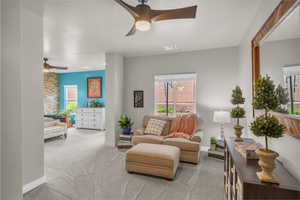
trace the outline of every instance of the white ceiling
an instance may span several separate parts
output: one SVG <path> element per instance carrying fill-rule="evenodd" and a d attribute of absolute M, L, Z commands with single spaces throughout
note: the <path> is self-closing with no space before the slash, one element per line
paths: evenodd
<path fill-rule="evenodd" d="M 293 10 L 285 19 L 285 20 L 280 23 L 274 30 L 265 40 L 266 41 L 276 41 L 280 40 L 293 39 L 300 38 L 300 6 L 299 6 Z"/>
<path fill-rule="evenodd" d="M 147 32 L 140 32 L 130 37 L 125 37 L 125 35 L 131 28 L 133 20 L 129 13 L 112 0 L 48 0 L 45 7 L 44 26 L 44 55 L 49 58 L 49 64 L 68 66 L 71 71 L 86 70 L 81 67 L 88 66 L 92 69 L 100 69 L 105 67 L 105 52 L 118 52 L 127 57 L 158 54 L 182 51 L 189 51 L 216 48 L 239 45 L 241 40 L 255 16 L 258 10 L 261 0 L 150 0 L 149 4 L 154 9 L 169 9 L 178 8 L 186 6 L 198 5 L 197 19 L 179 20 L 158 22 L 153 24 L 151 31 Z M 165 51 L 163 46 L 176 45 L 177 49 L 173 51 Z M 132 5 L 137 5 L 137 0 L 124 0 Z"/>

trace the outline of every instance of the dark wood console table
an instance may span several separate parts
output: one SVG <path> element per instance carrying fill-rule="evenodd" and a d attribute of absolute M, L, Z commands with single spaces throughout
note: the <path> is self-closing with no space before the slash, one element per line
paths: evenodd
<path fill-rule="evenodd" d="M 264 183 L 259 180 L 256 175 L 256 172 L 260 170 L 256 160 L 247 160 L 241 156 L 239 152 L 235 148 L 235 144 L 234 139 L 227 139 L 225 142 L 225 150 L 224 173 L 224 177 L 225 199 L 232 200 L 253 200 L 257 199 L 261 200 L 266 199 L 279 200 L 300 199 L 300 182 L 295 178 L 283 167 L 281 163 L 277 162 L 276 169 L 274 170 L 274 174 L 278 179 L 280 183 L 279 185 L 277 184 Z"/>

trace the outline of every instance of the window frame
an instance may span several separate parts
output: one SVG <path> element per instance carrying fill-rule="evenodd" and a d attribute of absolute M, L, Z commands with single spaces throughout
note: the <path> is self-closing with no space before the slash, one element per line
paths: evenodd
<path fill-rule="evenodd" d="M 190 72 L 192 73 L 185 73 L 167 74 L 158 74 L 154 75 L 153 80 L 154 80 L 153 84 L 154 88 L 153 91 L 154 89 L 154 114 L 157 115 L 168 116 L 172 116 L 172 114 L 167 115 L 167 113 L 161 114 L 157 112 L 156 106 L 157 98 L 155 85 L 157 81 L 157 77 L 162 76 L 182 76 L 186 75 L 187 76 L 192 76 L 194 77 L 189 79 L 195 81 L 193 89 L 193 93 L 194 105 L 193 112 L 191 113 L 197 114 L 197 84 L 198 74 L 196 73 Z M 175 112 L 175 116 L 179 114 L 183 114 L 184 113 L 179 113 Z M 174 105 L 176 112 L 176 102 Z M 185 80 L 189 80 L 188 78 Z M 174 96 L 176 93 L 175 91 Z M 175 79 L 174 79 L 175 81 L 177 80 Z M 179 80 L 181 79 L 176 79 Z M 183 78 L 182 80 L 184 80 Z"/>
<path fill-rule="evenodd" d="M 68 105 L 68 99 L 69 101 L 68 94 L 68 88 L 76 88 L 77 93 L 76 98 L 76 105 L 78 105 L 78 86 L 76 85 L 64 85 L 64 108 L 67 109 Z"/>

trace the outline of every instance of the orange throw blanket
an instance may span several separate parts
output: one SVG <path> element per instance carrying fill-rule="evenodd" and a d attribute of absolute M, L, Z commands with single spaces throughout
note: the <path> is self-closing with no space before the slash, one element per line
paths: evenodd
<path fill-rule="evenodd" d="M 193 135 L 198 127 L 198 118 L 196 114 L 186 114 L 188 115 L 177 116 L 176 119 L 173 120 L 171 126 L 170 133 L 167 137 L 166 135 L 165 138 L 180 138 L 191 139 Z"/>

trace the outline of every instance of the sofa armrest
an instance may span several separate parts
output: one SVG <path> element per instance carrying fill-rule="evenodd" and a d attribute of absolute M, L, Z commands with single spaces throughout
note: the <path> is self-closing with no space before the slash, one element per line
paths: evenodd
<path fill-rule="evenodd" d="M 198 142 L 199 143 L 203 140 L 201 138 L 203 135 L 203 130 L 200 129 L 196 131 L 191 139 L 191 141 Z"/>
<path fill-rule="evenodd" d="M 135 129 L 133 133 L 134 136 L 140 135 L 144 135 L 144 129 Z"/>
<path fill-rule="evenodd" d="M 67 126 L 67 124 L 62 122 L 57 122 L 56 125 L 59 126 Z"/>

